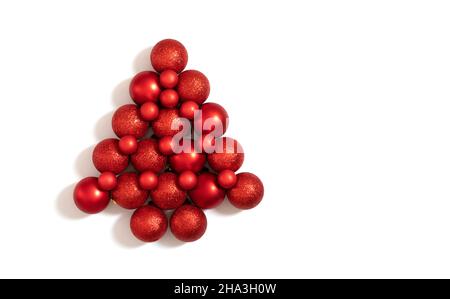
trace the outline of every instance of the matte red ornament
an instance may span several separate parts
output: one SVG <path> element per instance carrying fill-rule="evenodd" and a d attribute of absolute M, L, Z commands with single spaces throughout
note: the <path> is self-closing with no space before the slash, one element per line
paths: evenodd
<path fill-rule="evenodd" d="M 101 174 L 98 179 L 99 188 L 105 191 L 110 191 L 116 188 L 117 184 L 117 179 L 115 174 L 111 172 L 105 172 Z"/>
<path fill-rule="evenodd" d="M 214 103 L 207 103 L 202 106 L 201 111 L 201 118 L 195 120 L 195 124 L 194 128 L 198 133 L 207 134 L 214 132 L 214 136 L 217 137 L 224 135 L 228 127 L 228 120 L 229 116 L 225 109 L 221 105 Z"/>
<path fill-rule="evenodd" d="M 173 138 L 172 136 L 165 136 L 161 138 L 160 138 L 158 142 L 158 146 L 160 153 L 166 156 L 169 156 L 173 154 L 174 153 L 173 150 L 172 146 Z"/>
<path fill-rule="evenodd" d="M 190 171 L 185 171 L 181 173 L 178 178 L 178 185 L 179 185 L 181 189 L 188 191 L 191 190 L 196 187 L 196 186 L 198 182 L 197 176 L 194 172 Z"/>
<path fill-rule="evenodd" d="M 140 109 L 140 114 L 142 119 L 149 122 L 155 120 L 158 116 L 159 112 L 159 108 L 158 105 L 152 102 L 148 102 L 144 104 L 143 104 Z"/>
<path fill-rule="evenodd" d="M 119 140 L 115 139 L 107 139 L 100 142 L 94 149 L 92 158 L 94 165 L 99 172 L 112 172 L 116 174 L 120 173 L 126 169 L 129 164 L 129 160 L 128 156 L 121 153 L 119 146 Z"/>
<path fill-rule="evenodd" d="M 255 175 L 251 173 L 241 173 L 237 175 L 237 183 L 233 188 L 228 191 L 227 196 L 231 204 L 240 209 L 251 209 L 257 206 L 261 201 L 264 195 L 264 188 L 263 184 L 259 178 Z"/>
<path fill-rule="evenodd" d="M 180 74 L 178 78 L 178 83 L 177 90 L 180 97 L 181 101 L 193 101 L 200 105 L 209 97 L 210 91 L 210 84 L 208 78 L 202 73 L 198 71 L 194 70 L 189 70 Z"/>
<path fill-rule="evenodd" d="M 198 181 L 197 185 L 193 190 L 189 191 L 189 197 L 191 198 L 195 205 L 203 209 L 209 209 L 214 208 L 221 204 L 224 200 L 225 196 L 225 192 L 217 183 L 216 177 L 214 174 L 207 172 L 198 175 Z"/>
<path fill-rule="evenodd" d="M 243 164 L 245 155 L 242 147 L 239 142 L 231 138 L 228 137 L 224 138 L 220 138 L 215 140 L 215 148 L 214 153 L 208 154 L 207 158 L 210 166 L 214 171 L 219 172 L 226 170 L 231 170 L 235 173 Z"/>
<path fill-rule="evenodd" d="M 148 170 L 153 172 L 158 173 L 164 170 L 166 166 L 167 158 L 159 152 L 158 148 L 158 144 L 157 140 L 152 138 L 148 139 L 144 139 L 139 142 L 137 151 L 131 156 L 131 161 L 136 170 L 143 172 Z"/>
<path fill-rule="evenodd" d="M 161 86 L 167 89 L 172 89 L 176 87 L 178 82 L 178 74 L 174 71 L 169 69 L 164 71 L 160 74 L 160 82 Z"/>
<path fill-rule="evenodd" d="M 129 90 L 131 98 L 138 104 L 141 105 L 147 102 L 157 102 L 159 96 L 161 92 L 161 88 L 159 82 L 159 77 L 157 73 L 150 71 L 145 71 L 137 74 L 132 80 L 130 84 Z"/>
<path fill-rule="evenodd" d="M 174 212 L 170 220 L 170 225 L 171 231 L 175 237 L 179 240 L 186 242 L 191 242 L 195 241 L 199 239 L 203 236 L 206 231 L 207 227 L 207 220 L 206 216 L 202 210 L 194 206 L 190 205 L 183 205 Z"/>
<path fill-rule="evenodd" d="M 129 135 L 133 136 L 139 139 L 145 136 L 149 128 L 149 124 L 145 120 L 141 118 L 140 112 L 137 106 L 132 104 L 121 106 L 114 114 L 112 120 L 112 124 L 113 130 L 118 137 L 123 137 Z"/>
<path fill-rule="evenodd" d="M 167 89 L 163 91 L 160 96 L 160 102 L 163 107 L 170 108 L 175 108 L 178 104 L 179 98 L 178 94 L 175 90 L 171 89 Z"/>
<path fill-rule="evenodd" d="M 74 201 L 77 207 L 82 211 L 89 214 L 95 214 L 100 212 L 104 210 L 108 205 L 110 201 L 109 193 L 100 189 L 97 178 L 93 177 L 89 177 L 80 181 L 75 187 L 73 195 Z"/>
<path fill-rule="evenodd" d="M 138 208 L 133 214 L 131 218 L 130 223 L 131 230 L 134 236 L 138 239 L 144 242 L 154 242 L 162 238 L 167 230 L 168 226 L 168 221 L 166 215 L 159 209 L 153 206 L 148 205 Z"/>
<path fill-rule="evenodd" d="M 199 110 L 199 106 L 196 102 L 192 101 L 186 101 L 181 104 L 179 113 L 181 118 L 182 117 L 190 120 L 194 120 L 195 112 L 195 111 Z"/>
<path fill-rule="evenodd" d="M 233 171 L 229 170 L 222 170 L 218 175 L 217 179 L 220 186 L 225 189 L 229 189 L 235 186 L 235 185 L 237 181 L 237 177 L 235 173 Z"/>
<path fill-rule="evenodd" d="M 153 48 L 150 55 L 151 63 L 153 67 L 156 71 L 161 73 L 166 70 L 172 70 L 178 73 L 184 70 L 187 64 L 188 60 L 188 54 L 186 48 L 178 41 L 171 39 L 166 39 L 157 43 Z"/>
<path fill-rule="evenodd" d="M 123 208 L 128 209 L 136 209 L 144 205 L 148 198 L 148 191 L 142 189 L 139 184 L 139 178 L 137 174 L 132 172 L 128 172 L 123 174 L 118 177 L 118 182 L 117 187 L 113 190 L 111 194 L 113 199 L 117 204 Z"/>
<path fill-rule="evenodd" d="M 119 146 L 120 150 L 123 154 L 130 155 L 136 152 L 138 147 L 138 143 L 137 138 L 131 135 L 127 135 L 127 136 L 122 137 L 119 142 Z"/>
<path fill-rule="evenodd" d="M 157 174 L 151 171 L 146 171 L 142 173 L 141 173 L 139 177 L 139 184 L 142 189 L 147 190 L 153 190 L 157 187 L 158 183 L 158 178 Z"/>
<path fill-rule="evenodd" d="M 199 172 L 204 168 L 206 160 L 206 156 L 202 153 L 196 152 L 193 141 L 192 143 L 191 141 L 190 148 L 191 149 L 187 149 L 181 153 L 173 155 L 169 158 L 169 162 L 171 167 L 175 172 L 180 173 L 184 171 L 188 171 Z"/>
<path fill-rule="evenodd" d="M 152 203 L 156 206 L 164 210 L 170 210 L 175 209 L 181 206 L 185 201 L 187 197 L 187 193 L 178 186 L 177 181 L 177 176 L 173 173 L 167 172 L 160 175 L 158 179 L 158 184 L 157 188 L 151 191 L 150 195 L 152 199 Z"/>
<path fill-rule="evenodd" d="M 154 134 L 158 137 L 169 136 L 173 136 L 182 130 L 181 124 L 178 120 L 179 118 L 179 114 L 177 109 L 162 109 L 159 113 L 158 117 L 152 124 Z M 172 125 L 175 129 L 172 129 Z"/>

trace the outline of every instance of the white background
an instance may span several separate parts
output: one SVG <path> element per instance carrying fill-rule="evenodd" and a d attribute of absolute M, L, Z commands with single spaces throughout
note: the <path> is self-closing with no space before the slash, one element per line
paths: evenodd
<path fill-rule="evenodd" d="M 23 1 L 1 1 L 0 8 L 0 167 L 0 277 L 242 278 L 450 277 L 450 3 L 446 1 L 201 1 Z M 83 177 L 97 174 L 90 161 L 92 147 L 102 139 L 113 136 L 110 121 L 113 110 L 130 101 L 127 92 L 129 80 L 136 72 L 149 68 L 149 48 L 162 38 L 178 38 L 189 49 L 189 68 L 202 70 L 212 83 L 211 101 L 220 102 L 231 116 L 229 136 L 237 138 L 247 151 L 243 171 L 255 172 L 265 182 L 266 194 L 261 206 L 253 210 L 240 213 L 226 204 L 215 211 L 208 211 L 209 226 L 205 237 L 196 243 L 182 245 L 169 234 L 160 243 L 143 245 L 133 239 L 128 227 L 130 213 L 113 206 L 101 215 L 85 217 L 74 208 L 71 197 L 74 184 Z"/>

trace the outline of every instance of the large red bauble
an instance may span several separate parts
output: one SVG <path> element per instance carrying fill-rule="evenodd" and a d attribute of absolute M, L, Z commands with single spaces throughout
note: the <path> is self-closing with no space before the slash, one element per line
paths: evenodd
<path fill-rule="evenodd" d="M 178 76 L 177 72 L 174 71 L 169 69 L 164 71 L 160 74 L 160 82 L 161 86 L 167 89 L 170 89 L 175 88 L 178 82 Z"/>
<path fill-rule="evenodd" d="M 116 188 L 117 184 L 117 179 L 115 174 L 111 172 L 105 172 L 101 174 L 98 179 L 99 188 L 105 191 L 110 191 Z"/>
<path fill-rule="evenodd" d="M 228 114 L 224 108 L 220 105 L 215 103 L 207 103 L 202 106 L 201 111 L 201 118 L 196 119 L 194 128 L 198 133 L 201 132 L 204 134 L 208 134 L 212 132 L 216 138 L 224 135 L 228 127 Z"/>
<path fill-rule="evenodd" d="M 237 183 L 233 188 L 228 191 L 227 196 L 231 204 L 240 209 L 250 209 L 256 207 L 261 201 L 264 195 L 264 188 L 263 184 L 259 178 L 255 175 L 250 173 L 241 173 L 237 175 Z"/>
<path fill-rule="evenodd" d="M 159 109 L 158 105 L 152 102 L 147 102 L 140 107 L 140 114 L 142 119 L 146 121 L 152 121 L 157 118 L 159 113 Z"/>
<path fill-rule="evenodd" d="M 151 139 L 145 139 L 139 142 L 137 151 L 131 156 L 131 161 L 136 170 L 143 172 L 148 170 L 157 173 L 161 172 L 166 167 L 167 158 L 159 152 L 158 147 L 158 143 L 155 139 L 149 138 Z"/>
<path fill-rule="evenodd" d="M 151 191 L 150 194 L 152 199 L 152 203 L 156 206 L 164 210 L 168 210 L 175 209 L 181 206 L 185 201 L 187 197 L 186 192 L 181 189 L 177 184 L 177 176 L 173 173 L 168 172 L 160 175 L 158 179 L 158 184 L 157 188 Z"/>
<path fill-rule="evenodd" d="M 225 192 L 217 183 L 216 176 L 211 173 L 206 172 L 198 175 L 198 181 L 197 185 L 193 190 L 189 191 L 189 197 L 193 200 L 194 204 L 203 209 L 209 209 L 214 208 L 221 204 L 224 200 L 225 196 Z"/>
<path fill-rule="evenodd" d="M 214 171 L 219 172 L 226 170 L 230 170 L 236 172 L 243 164 L 245 155 L 242 146 L 235 140 L 231 138 L 228 137 L 224 138 L 220 138 L 215 140 L 215 146 L 214 153 L 208 154 L 207 158 L 210 166 Z"/>
<path fill-rule="evenodd" d="M 114 201 L 120 206 L 126 209 L 136 209 L 144 205 L 148 198 L 148 191 L 142 189 L 139 184 L 139 176 L 135 173 L 129 172 L 123 174 L 118 177 L 118 182 L 117 187 L 113 190 L 111 194 Z"/>
<path fill-rule="evenodd" d="M 198 172 L 202 170 L 205 164 L 206 160 L 206 156 L 203 154 L 195 151 L 194 144 L 195 143 L 191 142 L 190 149 L 185 152 L 173 155 L 169 158 L 169 162 L 171 167 L 175 172 L 180 173 L 184 171 Z"/>
<path fill-rule="evenodd" d="M 235 173 L 233 171 L 229 170 L 224 170 L 220 172 L 217 177 L 218 183 L 222 188 L 227 189 L 234 187 L 237 181 L 237 177 Z"/>
<path fill-rule="evenodd" d="M 190 120 L 194 120 L 195 112 L 195 111 L 199 110 L 199 106 L 196 102 L 192 101 L 187 101 L 182 103 L 179 109 L 180 109 L 180 117 L 182 117 Z"/>
<path fill-rule="evenodd" d="M 115 139 L 107 139 L 100 142 L 94 149 L 92 158 L 94 165 L 99 172 L 112 172 L 116 174 L 120 173 L 126 169 L 129 163 L 129 159 L 127 155 L 122 154 L 119 147 L 119 140 Z"/>
<path fill-rule="evenodd" d="M 159 77 L 157 73 L 150 71 L 146 71 L 139 73 L 132 79 L 129 90 L 131 98 L 138 104 L 141 105 L 147 102 L 157 102 L 159 96 L 161 91 L 161 88 L 159 82 Z"/>
<path fill-rule="evenodd" d="M 167 39 L 159 42 L 152 49 L 150 57 L 152 66 L 156 71 L 161 73 L 166 70 L 172 70 L 178 73 L 184 70 L 187 64 L 188 60 L 188 54 L 186 48 L 179 42 L 175 40 L 171 39 Z"/>
<path fill-rule="evenodd" d="M 160 96 L 160 102 L 163 107 L 170 108 L 175 108 L 178 104 L 179 98 L 178 94 L 175 90 L 171 89 L 167 89 L 163 91 Z"/>
<path fill-rule="evenodd" d="M 197 240 L 201 238 L 204 234 L 206 230 L 207 226 L 207 219 L 203 211 L 195 206 L 189 205 L 183 205 L 176 210 L 173 214 L 170 220 L 170 227 L 173 234 L 176 238 L 182 241 L 187 242 L 192 242 Z"/>
<path fill-rule="evenodd" d="M 179 114 L 177 109 L 161 109 L 158 116 L 152 124 L 152 127 L 155 135 L 159 137 L 168 136 L 172 136 L 176 134 L 182 130 L 182 126 L 180 126 L 179 118 Z M 176 129 L 171 129 L 173 124 L 173 128 L 178 128 Z"/>
<path fill-rule="evenodd" d="M 82 211 L 89 214 L 95 214 L 100 212 L 104 210 L 108 205 L 110 201 L 109 193 L 100 189 L 97 178 L 93 177 L 89 177 L 80 181 L 75 187 L 73 195 L 74 201 L 77 207 Z"/>
<path fill-rule="evenodd" d="M 210 91 L 210 84 L 208 78 L 202 73 L 198 71 L 194 70 L 189 70 L 180 74 L 178 79 L 178 83 L 177 90 L 180 97 L 181 101 L 193 101 L 200 105 L 209 97 Z"/>
<path fill-rule="evenodd" d="M 114 114 L 112 120 L 112 124 L 113 130 L 118 137 L 123 137 L 129 135 L 133 136 L 139 139 L 140 138 L 144 137 L 148 129 L 149 125 L 146 121 L 141 118 L 140 112 L 137 106 L 132 104 L 121 106 Z"/>
<path fill-rule="evenodd" d="M 181 173 L 178 178 L 178 185 L 184 190 L 191 190 L 196 187 L 196 186 L 198 182 L 197 176 L 194 172 L 190 171 L 185 171 Z"/>
<path fill-rule="evenodd" d="M 153 206 L 148 205 L 138 208 L 133 214 L 131 218 L 130 223 L 131 230 L 134 236 L 140 240 L 144 242 L 154 242 L 162 238 L 167 230 L 168 226 L 168 221 L 166 215 L 159 209 Z"/>

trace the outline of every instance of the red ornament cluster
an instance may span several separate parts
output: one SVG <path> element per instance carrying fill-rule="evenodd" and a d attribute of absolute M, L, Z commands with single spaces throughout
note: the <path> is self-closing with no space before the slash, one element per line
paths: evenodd
<path fill-rule="evenodd" d="M 264 194 L 264 188 L 260 179 L 252 173 L 235 174 L 244 163 L 244 153 L 238 141 L 228 137 L 223 137 L 228 125 L 228 114 L 223 107 L 215 103 L 203 103 L 209 98 L 210 86 L 208 78 L 201 72 L 194 70 L 183 71 L 188 63 L 188 53 L 184 46 L 176 40 L 168 39 L 158 42 L 149 56 L 153 67 L 156 71 L 144 71 L 135 76 L 130 85 L 130 95 L 135 104 L 124 105 L 115 112 L 112 119 L 112 129 L 120 139 L 111 138 L 102 141 L 95 147 L 92 160 L 97 170 L 101 173 L 98 178 L 91 177 L 81 180 L 76 186 L 74 192 L 74 200 L 77 207 L 85 213 L 94 214 L 103 211 L 112 200 L 122 208 L 135 210 L 130 221 L 131 232 L 139 239 L 145 242 L 153 242 L 159 240 L 169 227 L 176 238 L 189 243 L 202 237 L 206 230 L 207 220 L 203 209 L 215 208 L 228 198 L 231 204 L 240 209 L 251 209 L 259 204 Z M 199 138 L 183 139 L 178 145 L 175 137 L 182 133 L 186 123 L 191 125 L 187 133 L 195 133 Z M 175 210 L 169 220 L 164 211 Z M 147 138 L 150 127 L 154 135 Z M 173 151 L 177 147 L 183 148 L 183 152 Z M 131 163 L 135 171 L 127 171 Z M 198 119 L 194 116 L 200 112 L 202 117 Z M 222 128 L 218 135 L 215 129 Z"/>

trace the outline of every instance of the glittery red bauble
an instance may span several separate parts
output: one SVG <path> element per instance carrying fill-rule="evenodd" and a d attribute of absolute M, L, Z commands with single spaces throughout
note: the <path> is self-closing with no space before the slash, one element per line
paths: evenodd
<path fill-rule="evenodd" d="M 210 91 L 210 84 L 208 78 L 202 73 L 198 71 L 194 70 L 189 70 L 180 74 L 178 78 L 178 83 L 177 90 L 181 100 L 184 101 L 193 101 L 200 105 L 209 97 Z"/>
<path fill-rule="evenodd" d="M 126 169 L 129 163 L 129 159 L 127 155 L 121 154 L 119 146 L 119 140 L 115 139 L 107 139 L 100 142 L 94 149 L 92 158 L 94 165 L 99 172 L 112 172 L 116 174 L 120 173 Z"/>
<path fill-rule="evenodd" d="M 144 242 L 154 242 L 160 239 L 164 235 L 167 230 L 168 226 L 168 221 L 166 215 L 159 209 L 153 206 L 147 206 L 149 205 L 138 208 L 133 214 L 131 218 L 130 223 L 131 230 L 135 237 Z"/>
<path fill-rule="evenodd" d="M 154 172 L 150 171 L 146 171 L 142 173 L 141 173 L 139 177 L 139 184 L 142 189 L 147 190 L 153 190 L 157 187 L 158 183 L 158 177 Z"/>
<path fill-rule="evenodd" d="M 158 118 L 152 123 L 152 127 L 155 135 L 159 137 L 168 136 L 172 136 L 176 134 L 182 130 L 182 127 L 178 126 L 181 124 L 176 120 L 180 117 L 177 109 L 162 109 L 159 113 Z M 178 129 L 172 129 L 173 124 L 173 127 Z"/>
<path fill-rule="evenodd" d="M 180 173 L 184 171 L 189 171 L 198 172 L 204 168 L 206 160 L 206 156 L 203 154 L 195 151 L 193 142 L 190 143 L 190 149 L 187 149 L 181 153 L 173 155 L 169 158 L 169 162 L 171 167 L 175 172 Z"/>
<path fill-rule="evenodd" d="M 153 68 L 158 72 L 162 72 L 169 69 L 174 71 L 178 73 L 184 70 L 187 64 L 188 60 L 188 54 L 186 48 L 179 42 L 175 40 L 171 39 L 167 39 L 159 42 L 152 49 L 150 57 Z"/>
<path fill-rule="evenodd" d="M 130 104 L 120 107 L 114 114 L 112 120 L 112 124 L 113 130 L 119 138 L 120 137 L 130 135 L 135 137 L 139 139 L 140 138 L 144 137 L 149 127 L 148 123 L 141 118 L 139 109 L 136 105 Z"/>
<path fill-rule="evenodd" d="M 180 117 L 182 117 L 190 120 L 194 120 L 195 112 L 195 111 L 199 110 L 199 106 L 196 102 L 192 101 L 187 101 L 182 103 L 179 109 L 180 109 Z"/>
<path fill-rule="evenodd" d="M 185 171 L 181 173 L 178 178 L 178 184 L 181 188 L 182 189 L 187 191 L 192 189 L 195 188 L 198 182 L 197 176 L 194 172 L 190 171 Z"/>
<path fill-rule="evenodd" d="M 143 120 L 147 121 L 151 121 L 155 120 L 158 116 L 159 112 L 159 108 L 158 105 L 152 102 L 148 102 L 144 104 L 143 104 L 140 109 L 140 115 Z"/>
<path fill-rule="evenodd" d="M 236 185 L 237 180 L 237 177 L 235 173 L 233 171 L 229 170 L 223 170 L 218 174 L 217 179 L 220 186 L 225 189 L 229 189 Z"/>
<path fill-rule="evenodd" d="M 100 188 L 101 189 L 105 191 L 110 191 L 116 188 L 117 184 L 117 179 L 115 174 L 111 172 L 105 172 L 101 174 L 98 179 L 98 184 Z"/>
<path fill-rule="evenodd" d="M 150 71 L 143 71 L 145 72 L 138 73 L 132 80 L 130 84 L 129 90 L 131 98 L 138 104 L 141 105 L 147 102 L 157 102 L 159 96 L 161 91 L 161 88 L 159 82 L 159 77 L 157 73 Z"/>
<path fill-rule="evenodd" d="M 159 150 L 163 155 L 168 156 L 174 154 L 172 146 L 173 138 L 172 136 L 165 136 L 161 138 L 160 138 L 158 142 L 158 146 Z"/>
<path fill-rule="evenodd" d="M 193 200 L 194 204 L 203 209 L 209 209 L 214 208 L 221 204 L 225 197 L 225 192 L 217 183 L 215 174 L 210 173 L 206 172 L 198 175 L 198 181 L 197 185 L 193 190 L 189 191 L 189 197 Z"/>
<path fill-rule="evenodd" d="M 163 107 L 170 108 L 175 108 L 178 104 L 179 98 L 178 94 L 175 90 L 171 89 L 167 89 L 163 91 L 160 96 L 160 102 Z"/>
<path fill-rule="evenodd" d="M 129 155 L 135 153 L 138 147 L 138 142 L 136 138 L 136 137 L 129 135 L 122 137 L 119 142 L 119 146 L 120 150 L 123 154 Z"/>
<path fill-rule="evenodd" d="M 148 191 L 143 190 L 139 185 L 139 178 L 137 174 L 129 172 L 123 174 L 118 177 L 118 182 L 117 187 L 113 190 L 111 194 L 114 201 L 120 206 L 126 209 L 136 209 L 144 205 L 148 198 Z"/>
<path fill-rule="evenodd" d="M 153 204 L 162 209 L 167 210 L 175 209 L 181 206 L 185 201 L 187 197 L 186 192 L 181 189 L 177 184 L 177 176 L 173 173 L 168 172 L 160 175 L 158 179 L 158 187 L 150 192 Z"/>
<path fill-rule="evenodd" d="M 225 138 L 220 138 L 215 140 L 215 148 L 214 153 L 208 154 L 207 158 L 210 166 L 214 171 L 219 172 L 226 170 L 231 170 L 235 172 L 243 165 L 244 159 L 244 152 L 242 146 L 235 140 L 231 138 L 227 137 Z"/>
<path fill-rule="evenodd" d="M 214 132 L 214 137 L 219 137 L 223 135 L 226 131 L 228 127 L 228 114 L 224 108 L 220 105 L 215 103 L 207 103 L 202 106 L 201 111 L 201 118 L 195 119 L 195 130 L 198 132 L 202 131 L 203 134 L 208 134 Z"/>
<path fill-rule="evenodd" d="M 157 140 L 151 138 L 149 139 L 145 139 L 139 142 L 137 151 L 131 157 L 131 161 L 136 170 L 140 172 L 149 170 L 153 172 L 158 173 L 162 171 L 166 167 L 167 158 L 159 152 L 158 148 L 158 144 Z"/>
<path fill-rule="evenodd" d="M 261 201 L 263 197 L 264 193 L 264 188 L 263 184 L 259 178 L 255 175 L 250 173 L 241 173 L 237 175 L 237 183 L 233 188 L 228 191 L 227 196 L 231 204 L 240 209 L 250 209 L 256 207 Z"/>
<path fill-rule="evenodd" d="M 100 212 L 104 210 L 108 205 L 110 201 L 109 193 L 100 189 L 97 178 L 93 177 L 89 177 L 80 181 L 75 187 L 73 195 L 74 201 L 77 207 L 82 211 L 89 214 L 95 214 Z"/>
<path fill-rule="evenodd" d="M 207 226 L 207 219 L 203 211 L 195 206 L 189 205 L 183 205 L 174 212 L 170 220 L 170 227 L 173 234 L 176 238 L 182 241 L 187 242 L 192 242 L 197 240 L 201 238 L 204 234 L 206 230 Z"/>
<path fill-rule="evenodd" d="M 161 86 L 167 89 L 172 89 L 177 86 L 178 80 L 178 75 L 175 71 L 171 70 L 164 70 L 160 75 L 160 82 Z"/>

